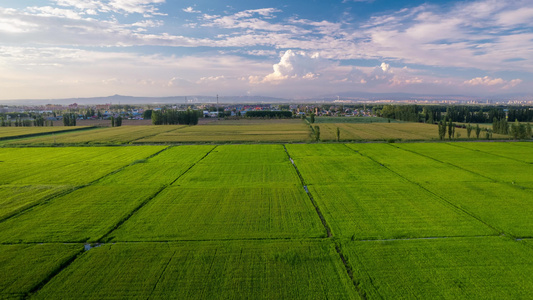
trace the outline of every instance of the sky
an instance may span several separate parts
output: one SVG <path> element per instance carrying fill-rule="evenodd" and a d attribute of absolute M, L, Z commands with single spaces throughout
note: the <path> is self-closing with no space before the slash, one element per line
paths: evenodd
<path fill-rule="evenodd" d="M 0 99 L 47 99 L 106 96 L 115 94 L 146 97 L 192 95 L 219 96 L 266 96 L 298 99 L 357 92 L 487 96 L 505 94 L 533 94 L 533 0 L 436 1 L 402 0 L 272 0 L 238 1 L 210 0 L 1 0 L 0 5 Z"/>

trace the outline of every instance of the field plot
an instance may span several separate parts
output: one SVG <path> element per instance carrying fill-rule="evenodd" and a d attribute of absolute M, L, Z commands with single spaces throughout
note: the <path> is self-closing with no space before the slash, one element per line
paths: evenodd
<path fill-rule="evenodd" d="M 334 123 L 330 124 L 319 124 L 320 128 L 320 136 L 322 141 L 336 141 L 336 131 L 338 126 L 340 132 L 340 141 L 383 140 L 439 140 L 437 125 L 420 123 L 379 123 L 361 124 L 339 123 Z M 456 128 L 456 134 L 460 134 L 460 139 L 468 138 L 466 129 L 460 128 Z M 493 139 L 507 139 L 510 137 L 505 135 L 494 134 Z M 482 132 L 480 136 L 482 139 L 484 133 Z"/>
<path fill-rule="evenodd" d="M 238 120 L 230 123 L 226 122 L 187 127 L 145 138 L 135 141 L 135 143 L 173 143 L 196 142 L 291 142 L 308 141 L 310 134 L 309 128 L 305 123 L 300 120 Z"/>
<path fill-rule="evenodd" d="M 13 185 L 0 185 L 0 220 L 19 212 L 26 208 L 31 206 L 70 188 L 70 186 L 51 185 L 47 186 L 39 185 L 25 185 L 21 186 Z"/>
<path fill-rule="evenodd" d="M 174 181 L 196 162 L 198 161 L 214 148 L 214 146 L 180 146 L 176 147 L 172 147 L 147 160 L 141 160 L 134 164 L 129 166 L 118 172 L 101 180 L 98 184 L 107 185 L 134 185 L 161 186 L 170 184 Z"/>
<path fill-rule="evenodd" d="M 459 143 L 454 145 L 458 147 L 462 147 L 473 150 L 483 152 L 494 154 L 500 156 L 506 157 L 514 160 L 518 160 L 523 161 L 527 163 L 533 163 L 533 147 L 520 147 L 523 145 L 533 145 L 533 143 L 519 143 L 515 142 L 511 143 L 507 142 L 493 142 L 488 145 L 485 143 Z"/>
<path fill-rule="evenodd" d="M 88 131 L 67 133 L 54 136 L 49 135 L 47 136 L 21 140 L 11 142 L 8 144 L 19 145 L 41 145 L 64 144 L 122 144 L 129 143 L 138 139 L 186 127 L 185 125 L 144 126 L 128 126 L 101 128 Z"/>
<path fill-rule="evenodd" d="M 48 244 L 44 245 L 0 245 L 0 299 L 21 299 L 62 264 L 73 257 L 83 249 L 82 245 Z"/>
<path fill-rule="evenodd" d="M 309 188 L 311 192 L 322 211 L 335 236 L 356 239 L 382 239 L 459 236 L 495 235 L 499 233 L 477 220 L 447 204 L 416 185 L 408 183 L 375 183 L 356 183 L 349 185 L 314 185 Z"/>
<path fill-rule="evenodd" d="M 367 298 L 396 299 L 528 299 L 533 292 L 533 250 L 505 237 L 480 237 L 478 238 L 458 238 L 388 241 L 347 242 L 343 244 L 343 250 L 351 263 L 357 265 L 354 269 L 355 276 L 359 278 L 367 293 Z"/>
<path fill-rule="evenodd" d="M 60 127 L 0 127 L 0 140 L 11 138 L 20 137 L 31 135 L 44 134 L 48 133 L 52 133 L 64 131 L 78 130 L 85 127 L 66 127 L 62 126 Z"/>
<path fill-rule="evenodd" d="M 285 185 L 268 187 L 249 187 L 187 188 L 173 187 L 167 189 L 141 209 L 109 237 L 116 241 L 150 241 L 195 240 L 259 238 L 320 237 L 326 234 L 312 205 L 301 186 L 290 186 Z"/>
<path fill-rule="evenodd" d="M 531 190 L 526 190 L 514 187 L 508 184 L 484 182 L 475 183 L 471 182 L 469 183 L 455 183 L 451 184 L 435 183 L 425 185 L 426 188 L 457 206 L 462 208 L 476 216 L 485 222 L 495 227 L 500 230 L 517 237 L 533 237 L 533 202 Z"/>
<path fill-rule="evenodd" d="M 449 144 L 434 144 L 430 143 L 414 144 L 406 144 L 397 144 L 398 147 L 409 150 L 464 169 L 487 177 L 497 181 L 515 184 L 533 188 L 533 164 L 518 161 L 495 155 L 485 152 L 471 150 Z M 483 143 L 488 150 L 493 143 Z M 512 144 L 507 147 L 515 147 Z"/>
<path fill-rule="evenodd" d="M 240 241 L 236 242 L 211 242 L 118 244 L 101 246 L 88 251 L 35 295 L 35 299 L 64 299 L 68 298 L 85 299 L 121 298 L 128 299 L 136 298 L 149 299 L 282 299 L 358 299 L 358 295 L 331 243 L 316 241 L 287 242 Z"/>
<path fill-rule="evenodd" d="M 459 181 L 463 182 L 474 181 L 491 181 L 486 178 L 467 171 L 455 166 L 437 161 L 433 159 L 411 152 L 399 148 L 393 144 L 375 143 L 373 144 L 349 144 L 348 147 L 364 155 L 369 157 L 409 180 L 417 183 L 434 182 L 452 182 Z"/>
<path fill-rule="evenodd" d="M 86 147 L 52 148 L 0 148 L 0 184 L 11 184 L 24 185 L 28 184 L 43 185 L 80 185 L 88 183 L 137 160 L 143 159 L 165 148 L 163 147 L 152 147 L 143 146 L 139 147 L 98 147 L 90 148 Z"/>
<path fill-rule="evenodd" d="M 225 145 L 216 147 L 207 157 L 198 163 L 173 184 L 173 188 L 168 188 L 140 210 L 114 233 L 115 240 L 124 241 L 139 241 L 146 240 L 152 241 L 257 238 L 315 237 L 324 236 L 325 232 L 311 202 L 305 193 L 298 177 L 282 145 Z"/>
<path fill-rule="evenodd" d="M 37 242 L 75 242 L 96 241 L 103 236 L 138 206 L 157 192 L 158 188 L 142 186 L 103 186 L 94 185 L 80 189 L 42 205 L 37 206 L 21 214 L 0 223 L 0 243 Z"/>
<path fill-rule="evenodd" d="M 315 123 L 352 123 L 356 124 L 365 123 L 402 123 L 402 121 L 399 121 L 394 119 L 390 119 L 379 117 L 316 117 L 315 119 Z"/>
<path fill-rule="evenodd" d="M 374 183 L 377 182 L 406 182 L 406 180 L 397 175 L 376 163 L 370 159 L 359 154 L 341 144 L 322 144 L 296 145 L 285 145 L 288 151 L 302 175 L 307 185 L 322 184 L 332 184 L 353 185 L 366 182 Z"/>

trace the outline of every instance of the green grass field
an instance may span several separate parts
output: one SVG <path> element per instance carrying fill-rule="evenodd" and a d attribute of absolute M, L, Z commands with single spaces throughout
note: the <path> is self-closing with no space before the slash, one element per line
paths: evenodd
<path fill-rule="evenodd" d="M 390 119 L 378 117 L 316 117 L 315 119 L 315 123 L 353 123 L 357 124 L 362 123 L 401 123 L 401 121 L 398 121 L 394 119 Z"/>
<path fill-rule="evenodd" d="M 366 290 L 368 299 L 516 299 L 528 299 L 533 291 L 533 249 L 504 237 L 475 237 L 471 238 L 456 238 L 386 241 L 348 242 L 343 243 L 343 249 L 352 264 L 360 267 L 355 267 L 356 277 L 360 278 L 361 285 L 372 287 Z"/>
<path fill-rule="evenodd" d="M 51 133 L 55 133 L 65 131 L 78 130 L 85 127 L 81 126 L 77 127 L 71 127 L 60 126 L 56 127 L 0 127 L 0 140 L 5 139 L 17 137 L 22 137 L 26 136 L 44 134 Z"/>
<path fill-rule="evenodd" d="M 78 299 L 126 298 L 158 299 L 162 298 L 183 299 L 236 299 L 240 298 L 261 299 L 359 299 L 358 295 L 335 251 L 332 244 L 319 241 L 252 241 L 247 243 L 237 242 L 142 243 L 105 245 L 89 251 L 76 261 L 35 295 L 35 299 L 62 299 L 74 297 Z"/>
<path fill-rule="evenodd" d="M 6 144 L 13 145 L 43 145 L 45 146 L 57 144 L 62 145 L 99 144 L 125 144 L 162 133 L 175 130 L 186 127 L 185 125 L 148 126 L 138 125 L 140 126 L 127 126 L 115 127 L 99 128 L 86 131 L 66 133 L 55 135 L 48 135 L 29 139 L 15 140 Z"/>
<path fill-rule="evenodd" d="M 191 126 L 159 134 L 149 137 L 136 140 L 135 143 L 194 143 L 198 142 L 202 143 L 221 142 L 296 142 L 309 141 L 310 131 L 303 121 L 299 120 L 251 120 L 243 119 L 231 121 L 197 126 Z"/>
<path fill-rule="evenodd" d="M 416 299 L 526 299 L 533 293 L 533 205 L 532 144 L 510 142 L 458 143 L 339 143 L 287 144 L 61 147 L 0 148 L 0 299 L 114 299 L 118 298 L 225 299 Z M 172 129 L 178 131 L 193 127 Z"/>

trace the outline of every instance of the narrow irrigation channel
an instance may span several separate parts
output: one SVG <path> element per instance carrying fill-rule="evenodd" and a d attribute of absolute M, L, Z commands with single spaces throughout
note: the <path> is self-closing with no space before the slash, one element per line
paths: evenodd
<path fill-rule="evenodd" d="M 324 216 L 321 211 L 318 205 L 310 192 L 299 170 L 287 149 L 285 145 L 283 145 L 285 151 L 299 178 L 306 193 L 313 205 L 327 233 L 327 238 L 333 238 L 333 235 L 329 226 L 326 221 Z M 342 251 L 342 249 L 339 244 L 335 241 L 335 249 L 341 261 L 345 268 L 346 272 L 351 280 L 355 288 L 361 299 L 366 300 L 367 298 L 365 293 L 360 287 L 360 283 L 358 279 L 354 277 L 353 267 L 351 266 Z"/>
<path fill-rule="evenodd" d="M 34 286 L 27 295 L 24 296 L 25 300 L 30 297 L 44 287 L 47 283 L 73 263 L 77 259 L 85 253 L 94 248 L 104 245 L 110 234 L 117 229 L 129 219 L 144 206 L 152 200 L 164 190 L 169 187 L 178 180 L 195 166 L 209 155 L 217 146 L 215 146 L 201 158 L 193 164 L 169 184 L 166 185 L 149 197 L 138 206 L 131 211 L 127 216 L 117 222 L 115 226 L 101 237 L 95 244 L 85 244 L 81 250 L 56 269 L 45 279 Z M 94 183 L 120 171 L 128 166 L 125 166 L 108 174 L 90 183 L 89 185 Z M 147 159 L 154 157 L 162 152 L 171 148 L 170 146 L 153 154 L 146 158 Z"/>
<path fill-rule="evenodd" d="M 331 230 L 324 217 L 320 209 L 317 204 L 312 195 L 309 191 L 307 186 L 299 170 L 295 164 L 293 160 L 285 146 L 284 144 L 283 146 L 285 151 L 298 176 L 299 176 L 300 180 L 305 191 L 313 205 L 327 233 L 327 238 L 332 237 L 332 235 Z"/>

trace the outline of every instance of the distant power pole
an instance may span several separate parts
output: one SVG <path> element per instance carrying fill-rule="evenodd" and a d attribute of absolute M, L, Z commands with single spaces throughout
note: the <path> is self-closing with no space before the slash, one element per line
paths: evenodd
<path fill-rule="evenodd" d="M 219 105 L 219 98 L 218 93 L 216 97 L 217 97 L 217 109 Z"/>

